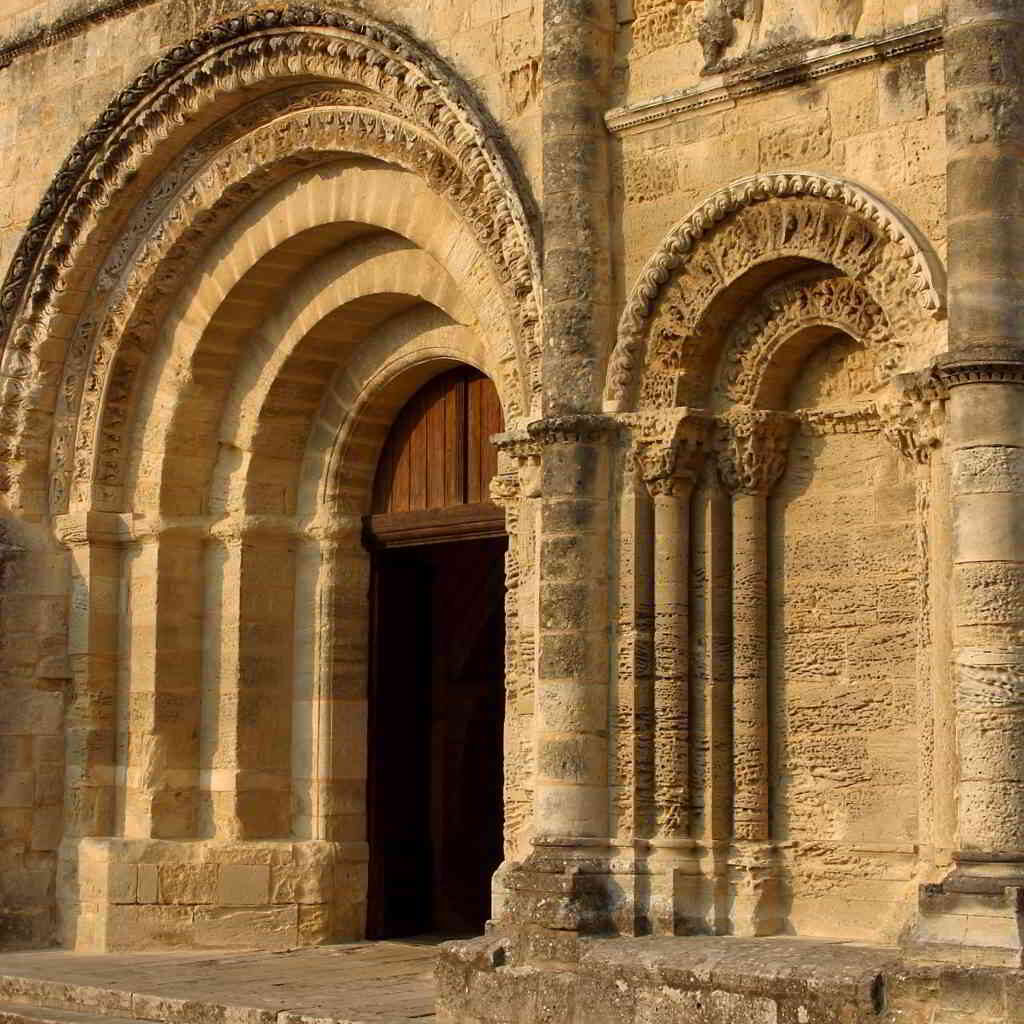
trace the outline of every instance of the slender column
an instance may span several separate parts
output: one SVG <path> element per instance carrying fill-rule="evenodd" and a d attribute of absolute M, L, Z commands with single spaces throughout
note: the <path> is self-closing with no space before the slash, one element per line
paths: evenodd
<path fill-rule="evenodd" d="M 772 838 L 768 674 L 768 521 L 767 500 L 786 466 L 786 450 L 794 423 L 787 414 L 740 408 L 723 420 L 720 445 L 719 472 L 723 483 L 732 495 L 733 614 L 733 662 L 734 838 L 739 849 L 739 877 L 733 929 L 739 934 L 772 934 L 778 927 L 770 843 Z"/>
<path fill-rule="evenodd" d="M 543 384 L 544 416 L 565 415 L 594 410 L 599 399 L 602 380 L 602 358 L 611 350 L 613 319 L 610 289 L 612 280 L 609 199 L 612 193 L 608 167 L 609 137 L 603 121 L 612 67 L 615 27 L 612 3 L 542 0 L 544 88 L 541 93 L 543 240 Z"/>
<path fill-rule="evenodd" d="M 253 517 L 216 524 L 207 553 L 207 604 L 211 624 L 204 642 L 202 763 L 208 784 L 202 811 L 204 833 L 223 839 L 283 837 L 290 833 L 290 750 L 294 625 L 294 540 L 290 523 L 265 521 Z"/>
<path fill-rule="evenodd" d="M 653 556 L 654 514 L 650 494 L 639 473 L 637 445 L 626 456 L 619 501 L 619 608 L 617 650 L 618 661 L 614 707 L 614 741 L 615 749 L 612 808 L 615 815 L 614 834 L 621 841 L 649 838 L 653 831 L 654 756 L 653 751 L 654 712 L 654 601 Z"/>
<path fill-rule="evenodd" d="M 65 719 L 65 761 L 64 836 L 69 839 L 91 836 L 109 836 L 115 833 L 116 780 L 116 709 L 118 638 L 118 602 L 121 567 L 120 518 L 110 513 L 82 512 L 58 517 L 57 534 L 70 553 L 71 579 L 69 630 L 69 655 L 71 666 L 71 691 Z"/>
<path fill-rule="evenodd" d="M 644 443 L 639 446 L 638 459 L 654 505 L 653 586 L 654 614 L 654 839 L 678 839 L 690 836 L 689 747 L 690 740 L 689 705 L 689 610 L 691 525 L 690 512 L 694 483 L 705 453 L 707 420 L 691 419 L 665 443 Z"/>
<path fill-rule="evenodd" d="M 676 934 L 693 911 L 685 906 L 685 878 L 695 881 L 697 868 L 692 855 L 690 773 L 690 599 L 691 504 L 694 484 L 705 454 L 709 420 L 695 415 L 675 422 L 671 436 L 664 441 L 638 445 L 638 461 L 654 505 L 653 534 L 654 684 L 653 691 L 653 843 L 656 853 L 651 866 L 659 881 L 652 888 L 651 925 L 656 934 Z"/>
<path fill-rule="evenodd" d="M 192 838 L 197 834 L 199 743 L 203 587 L 202 580 L 203 528 L 157 524 L 149 532 L 135 529 L 137 540 L 126 552 L 126 582 L 132 597 L 124 638 L 129 665 L 127 758 L 125 784 L 124 833 L 127 837 Z"/>
<path fill-rule="evenodd" d="M 970 875 L 1024 875 L 1024 587 L 1024 291 L 1021 257 L 1024 241 L 1024 8 L 1015 0 L 949 0 L 946 34 L 950 354 L 939 362 L 939 376 L 949 389 L 949 425 L 953 518 L 953 649 L 957 747 L 959 752 L 958 843 L 961 868 Z"/>

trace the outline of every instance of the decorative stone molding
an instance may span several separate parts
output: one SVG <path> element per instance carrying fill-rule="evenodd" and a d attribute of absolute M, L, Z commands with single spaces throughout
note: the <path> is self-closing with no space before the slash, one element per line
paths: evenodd
<path fill-rule="evenodd" d="M 944 419 L 946 392 L 936 379 L 928 375 L 905 375 L 895 380 L 888 395 L 875 404 L 883 435 L 902 455 L 920 464 L 926 464 L 930 459 L 932 452 L 941 445 Z"/>
<path fill-rule="evenodd" d="M 221 183 L 233 183 L 235 203 L 251 201 L 253 187 L 262 191 L 296 169 L 355 150 L 416 172 L 453 204 L 489 256 L 504 292 L 519 351 L 501 354 L 503 370 L 515 374 L 539 363 L 539 263 L 523 189 L 494 127 L 453 72 L 398 31 L 360 16 L 304 6 L 248 14 L 219 24 L 172 51 L 124 90 L 72 151 L 31 221 L 0 292 L 0 340 L 6 342 L 3 369 L 8 378 L 37 385 L 42 369 L 36 354 L 48 337 L 64 283 L 110 208 L 138 191 L 147 156 L 185 123 L 243 89 L 280 77 L 293 80 L 300 72 L 320 84 L 249 104 L 249 123 L 237 112 L 208 131 L 138 205 L 128 230 L 100 274 L 101 293 L 127 275 L 126 288 L 155 288 L 154 303 L 165 301 L 178 269 L 199 249 L 196 227 L 214 232 L 231 211 L 220 201 L 232 195 Z M 72 341 L 51 454 L 56 465 L 54 510 L 67 508 L 67 472 L 94 477 L 100 487 L 113 485 L 118 471 L 74 437 L 74 422 L 117 446 L 157 311 L 126 296 L 99 295 L 108 313 L 95 312 L 96 293 L 89 293 L 94 308 L 83 316 Z M 320 102 L 333 105 L 305 124 L 322 138 L 315 142 L 293 116 L 291 138 L 283 113 Z M 22 387 L 5 389 L 4 405 L 21 430 L 27 430 Z M 233 153 L 223 140 L 250 133 L 250 151 Z M 96 409 L 85 407 L 89 397 L 114 403 L 101 424 Z M 527 405 L 540 394 L 536 371 L 526 383 Z M 123 341 L 135 352 L 128 358 L 113 358 Z M 205 176 L 205 187 L 187 187 L 192 175 Z M 218 148 L 226 150 L 219 166 L 210 157 Z M 251 144 L 279 154 L 275 157 L 252 151 Z M 214 207 L 203 207 L 204 196 L 213 196 Z M 78 393 L 87 395 L 79 417 Z"/>
<path fill-rule="evenodd" d="M 715 423 L 709 414 L 701 410 L 678 409 L 658 416 L 631 416 L 622 418 L 625 425 L 631 428 L 633 443 L 629 457 L 653 496 L 678 494 L 691 487 L 699 474 L 711 445 Z"/>
<path fill-rule="evenodd" d="M 874 302 L 883 309 L 893 332 L 944 316 L 945 278 L 943 268 L 928 243 L 909 223 L 863 188 L 839 179 L 803 172 L 780 172 L 743 179 L 717 192 L 673 229 L 643 270 L 628 299 L 619 324 L 617 344 L 609 364 L 604 407 L 610 411 L 670 405 L 678 401 L 676 379 L 694 366 L 701 356 L 700 323 L 713 300 L 754 265 L 795 257 L 828 264 L 862 283 Z M 656 341 L 656 351 L 648 352 L 650 338 Z"/>
<path fill-rule="evenodd" d="M 1024 384 L 1024 350 L 1000 346 L 977 346 L 968 349 L 950 353 L 936 360 L 933 371 L 936 379 L 944 388 L 949 389 L 965 384 L 980 383 L 1003 383 Z"/>
<path fill-rule="evenodd" d="M 878 412 L 873 404 L 854 409 L 799 410 L 795 414 L 801 433 L 810 436 L 822 436 L 852 434 L 877 433 L 881 427 Z"/>
<path fill-rule="evenodd" d="M 839 41 L 819 41 L 782 51 L 768 51 L 751 60 L 729 61 L 727 74 L 713 73 L 726 70 L 726 61 L 719 64 L 699 84 L 608 111 L 604 117 L 609 129 L 614 134 L 648 130 L 659 123 L 698 115 L 755 96 L 790 87 L 795 83 L 805 83 L 913 54 L 924 54 L 941 49 L 943 42 L 943 29 L 936 19 L 930 19 L 877 36 Z"/>
<path fill-rule="evenodd" d="M 905 341 L 894 339 L 884 312 L 860 283 L 847 277 L 831 275 L 785 281 L 766 290 L 730 331 L 720 369 L 719 386 L 733 403 L 754 405 L 761 404 L 762 392 L 780 352 L 804 331 L 810 328 L 828 326 L 845 333 L 872 351 L 876 383 L 887 380 L 899 363 Z"/>
<path fill-rule="evenodd" d="M 732 411 L 720 419 L 717 440 L 719 475 L 724 486 L 731 493 L 768 495 L 785 472 L 788 445 L 797 421 L 790 413 L 743 408 Z"/>
<path fill-rule="evenodd" d="M 492 440 L 499 452 L 504 454 L 516 464 L 518 469 L 515 485 L 519 496 L 527 498 L 539 497 L 541 490 L 541 460 L 542 445 L 524 430 L 495 435 Z M 501 488 L 512 484 L 496 483 L 501 478 L 495 477 L 492 483 L 492 498 L 495 486 Z M 503 503 L 495 498 L 498 505 Z"/>
<path fill-rule="evenodd" d="M 265 188 L 277 178 L 294 170 L 296 158 L 315 159 L 337 150 L 339 136 L 348 135 L 347 149 L 367 152 L 418 172 L 432 184 L 439 173 L 447 185 L 437 187 L 443 195 L 465 183 L 458 166 L 422 134 L 385 113 L 362 110 L 316 109 L 288 114 L 262 126 L 216 156 L 180 199 L 164 210 L 162 218 L 133 255 L 124 281 L 110 298 L 105 316 L 86 323 L 74 340 L 62 392 L 66 397 L 58 411 L 53 446 L 55 504 L 62 500 L 66 486 L 60 475 L 69 471 L 75 480 L 93 479 L 106 486 L 120 484 L 125 447 L 124 432 L 146 350 L 145 338 L 151 333 L 176 281 L 180 281 L 191 263 L 199 238 L 216 230 L 230 212 L 251 199 L 252 188 Z M 510 417 L 522 415 L 518 353 L 511 347 L 500 354 Z M 91 359 L 92 367 L 77 410 L 74 401 L 77 377 L 85 372 Z M 67 466 L 71 445 L 70 434 L 77 411 L 78 428 L 73 467 Z M 117 381 L 118 387 L 104 391 L 102 380 L 108 375 Z M 473 211 L 462 211 L 469 221 Z"/>
<path fill-rule="evenodd" d="M 310 5 L 256 11 L 220 23 L 170 51 L 123 90 L 73 149 L 29 224 L 0 294 L 0 338 L 9 332 L 12 313 L 20 307 L 29 279 L 36 278 L 31 297 L 35 309 L 48 300 L 61 275 L 60 261 L 70 257 L 89 221 L 162 138 L 230 81 L 236 86 L 273 76 L 277 65 L 283 74 L 295 75 L 295 64 L 310 60 L 325 77 L 345 77 L 391 95 L 409 115 L 421 115 L 441 140 L 451 145 L 466 168 L 473 168 L 482 192 L 501 208 L 510 233 L 503 240 L 522 286 L 530 291 L 539 277 L 539 263 L 517 177 L 496 140 L 496 130 L 457 77 L 442 63 L 396 29 L 358 14 L 327 11 Z"/>
<path fill-rule="evenodd" d="M 616 432 L 620 428 L 617 420 L 607 416 L 591 414 L 572 415 L 551 417 L 531 422 L 526 426 L 528 436 L 542 447 L 561 444 L 595 443 Z"/>

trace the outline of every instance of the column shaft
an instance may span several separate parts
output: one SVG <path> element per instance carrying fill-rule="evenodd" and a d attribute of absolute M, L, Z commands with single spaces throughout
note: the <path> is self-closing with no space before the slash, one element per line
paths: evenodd
<path fill-rule="evenodd" d="M 689 784 L 689 569 L 691 483 L 671 478 L 656 490 L 654 498 L 654 642 L 655 664 L 654 703 L 654 776 L 655 838 L 676 839 L 689 836 L 690 799 Z"/>
<path fill-rule="evenodd" d="M 1024 622 L 1024 531 L 1020 511 L 1024 497 L 1024 280 L 1021 270 L 1024 229 L 1024 10 L 1016 0 L 949 0 L 945 36 L 947 120 L 950 354 L 940 361 L 939 374 L 949 388 L 949 442 L 952 480 L 953 554 L 951 605 L 959 781 L 958 800 L 959 859 L 969 863 L 971 872 L 1003 873 L 1006 860 L 1024 861 L 1024 648 L 1019 640 Z"/>
<path fill-rule="evenodd" d="M 65 719 L 65 756 L 64 837 L 107 836 L 115 833 L 116 789 L 116 712 L 118 636 L 118 600 L 121 570 L 121 552 L 116 517 L 107 514 L 85 513 L 60 517 L 57 530 L 70 553 L 71 583 L 68 650 L 71 667 L 71 691 Z"/>
<path fill-rule="evenodd" d="M 218 838 L 260 838 L 288 836 L 290 829 L 291 728 L 294 626 L 294 540 L 286 533 L 240 531 L 230 526 L 207 547 L 207 604 L 211 618 L 204 646 L 202 763 L 208 782 L 202 809 L 203 831 Z"/>
<path fill-rule="evenodd" d="M 767 503 L 764 495 L 739 493 L 733 499 L 733 678 L 734 806 L 734 834 L 737 839 L 764 841 L 771 837 L 771 816 L 768 756 L 769 752 L 768 668 L 767 659 Z"/>
<path fill-rule="evenodd" d="M 538 772 L 535 816 L 537 835 L 579 838 L 607 837 L 609 824 L 608 791 L 608 709 L 607 530 L 608 456 L 604 440 L 590 435 L 586 416 L 567 425 L 542 421 L 530 427 L 543 437 L 539 578 L 539 636 L 537 701 Z"/>

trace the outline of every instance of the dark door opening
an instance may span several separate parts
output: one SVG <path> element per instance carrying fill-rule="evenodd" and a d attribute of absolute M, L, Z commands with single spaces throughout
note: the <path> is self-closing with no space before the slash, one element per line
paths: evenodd
<path fill-rule="evenodd" d="M 433 932 L 480 934 L 490 913 L 490 880 L 502 857 L 502 765 L 504 697 L 504 554 L 508 539 L 493 537 L 377 550 L 373 557 L 373 624 L 369 734 L 368 835 L 370 849 L 367 936 L 378 939 Z"/>
<path fill-rule="evenodd" d="M 501 405 L 493 382 L 472 367 L 458 365 L 430 379 L 408 401 L 394 421 L 378 461 L 366 538 L 373 554 L 367 812 L 370 857 L 366 934 L 375 939 L 436 932 L 480 934 L 489 915 L 491 876 L 501 862 L 503 832 L 504 556 L 507 545 L 502 511 L 489 500 L 489 483 L 497 468 L 497 453 L 489 438 L 503 429 Z"/>

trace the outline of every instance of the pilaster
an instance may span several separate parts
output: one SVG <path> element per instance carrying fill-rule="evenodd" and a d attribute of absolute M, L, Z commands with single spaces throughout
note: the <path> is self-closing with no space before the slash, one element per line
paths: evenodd
<path fill-rule="evenodd" d="M 203 674 L 203 730 L 202 770 L 208 781 L 200 819 L 203 833 L 221 839 L 277 838 L 290 834 L 291 709 L 294 631 L 295 545 L 294 526 L 290 520 L 244 516 L 215 523 L 207 550 L 206 596 L 210 627 L 204 641 Z"/>
<path fill-rule="evenodd" d="M 504 875 L 509 890 L 503 920 L 569 931 L 592 930 L 606 918 L 607 909 L 593 876 L 606 869 L 609 825 L 608 774 L 608 508 L 610 449 L 616 424 L 604 416 L 582 415 L 550 418 L 529 424 L 527 436 L 532 445 L 524 451 L 520 479 L 525 494 L 539 493 L 537 581 L 538 596 L 535 713 L 536 773 L 534 807 L 534 851 L 518 869 Z M 539 490 L 535 472 L 539 461 Z"/>
<path fill-rule="evenodd" d="M 69 551 L 71 580 L 68 650 L 72 676 L 70 694 L 65 719 L 65 755 L 64 838 L 112 835 L 115 828 L 116 780 L 116 710 L 118 643 L 118 605 L 123 533 L 121 518 L 111 513 L 78 512 L 57 517 L 56 535 Z"/>

